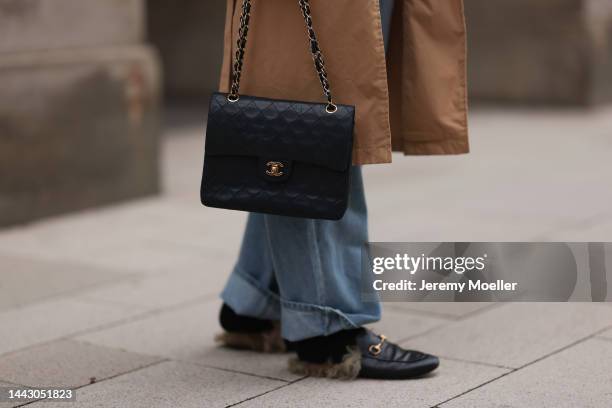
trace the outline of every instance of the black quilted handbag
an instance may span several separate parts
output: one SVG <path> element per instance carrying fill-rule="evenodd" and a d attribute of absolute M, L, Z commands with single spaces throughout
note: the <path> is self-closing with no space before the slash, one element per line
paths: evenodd
<path fill-rule="evenodd" d="M 216 93 L 211 98 L 207 127 L 201 197 L 202 202 L 205 206 L 288 216 L 337 220 L 345 213 L 348 201 L 353 142 L 354 106 L 334 104 L 323 58 L 312 23 L 309 0 L 298 0 L 306 22 L 312 56 L 328 103 L 312 103 L 269 99 L 238 94 L 250 16 L 251 0 L 243 0 L 240 31 L 230 94 Z"/>

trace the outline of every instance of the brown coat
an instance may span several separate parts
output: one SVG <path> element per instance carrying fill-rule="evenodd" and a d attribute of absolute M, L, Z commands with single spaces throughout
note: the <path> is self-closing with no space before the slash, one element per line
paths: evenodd
<path fill-rule="evenodd" d="M 391 163 L 391 148 L 411 155 L 468 153 L 466 83 L 466 38 L 462 0 L 396 0 L 392 26 L 388 63 L 385 58 L 380 17 L 379 0 L 311 0 L 314 25 L 325 57 L 335 102 L 356 105 L 354 164 Z M 308 49 L 305 25 L 296 0 L 253 0 L 251 21 L 242 77 L 241 93 L 264 97 L 325 102 Z M 227 0 L 227 10 L 224 57 L 219 89 L 228 93 L 231 77 L 231 68 L 239 23 L 241 0 Z"/>

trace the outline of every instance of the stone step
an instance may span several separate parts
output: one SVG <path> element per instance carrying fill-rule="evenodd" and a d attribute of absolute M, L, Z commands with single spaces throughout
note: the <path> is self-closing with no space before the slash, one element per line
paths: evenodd
<path fill-rule="evenodd" d="M 140 43 L 144 36 L 144 0 L 122 0 L 118 1 L 100 0 L 0 0 L 0 53 L 5 52 L 109 45 Z"/>
<path fill-rule="evenodd" d="M 157 193 L 159 181 L 158 176 L 160 73 L 157 55 L 145 45 L 102 48 L 5 54 L 0 61 L 0 201 L 0 226 L 130 198 Z"/>

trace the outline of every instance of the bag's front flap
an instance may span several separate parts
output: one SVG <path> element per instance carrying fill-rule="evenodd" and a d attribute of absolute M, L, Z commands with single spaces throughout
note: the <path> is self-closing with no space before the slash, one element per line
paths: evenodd
<path fill-rule="evenodd" d="M 206 137 L 206 155 L 251 156 L 297 161 L 323 166 L 338 171 L 344 171 L 351 165 L 354 119 L 354 106 L 338 105 L 338 110 L 332 114 L 326 112 L 324 104 L 276 100 L 241 95 L 239 100 L 233 103 L 228 101 L 226 94 L 216 93 L 211 98 Z"/>

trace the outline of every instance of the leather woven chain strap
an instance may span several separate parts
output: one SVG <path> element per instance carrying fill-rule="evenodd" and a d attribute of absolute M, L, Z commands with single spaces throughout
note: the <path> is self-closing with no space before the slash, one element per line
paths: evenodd
<path fill-rule="evenodd" d="M 328 103 L 326 110 L 329 114 L 337 111 L 337 106 L 334 104 L 329 80 L 322 52 L 314 29 L 309 0 L 297 0 L 306 23 L 308 36 L 310 45 L 310 50 L 319 79 Z M 240 21 L 240 27 L 238 35 L 237 46 L 233 68 L 233 73 L 231 91 L 227 98 L 231 102 L 235 102 L 239 100 L 239 90 L 246 44 L 248 35 L 251 7 L 251 0 L 243 0 Z"/>

